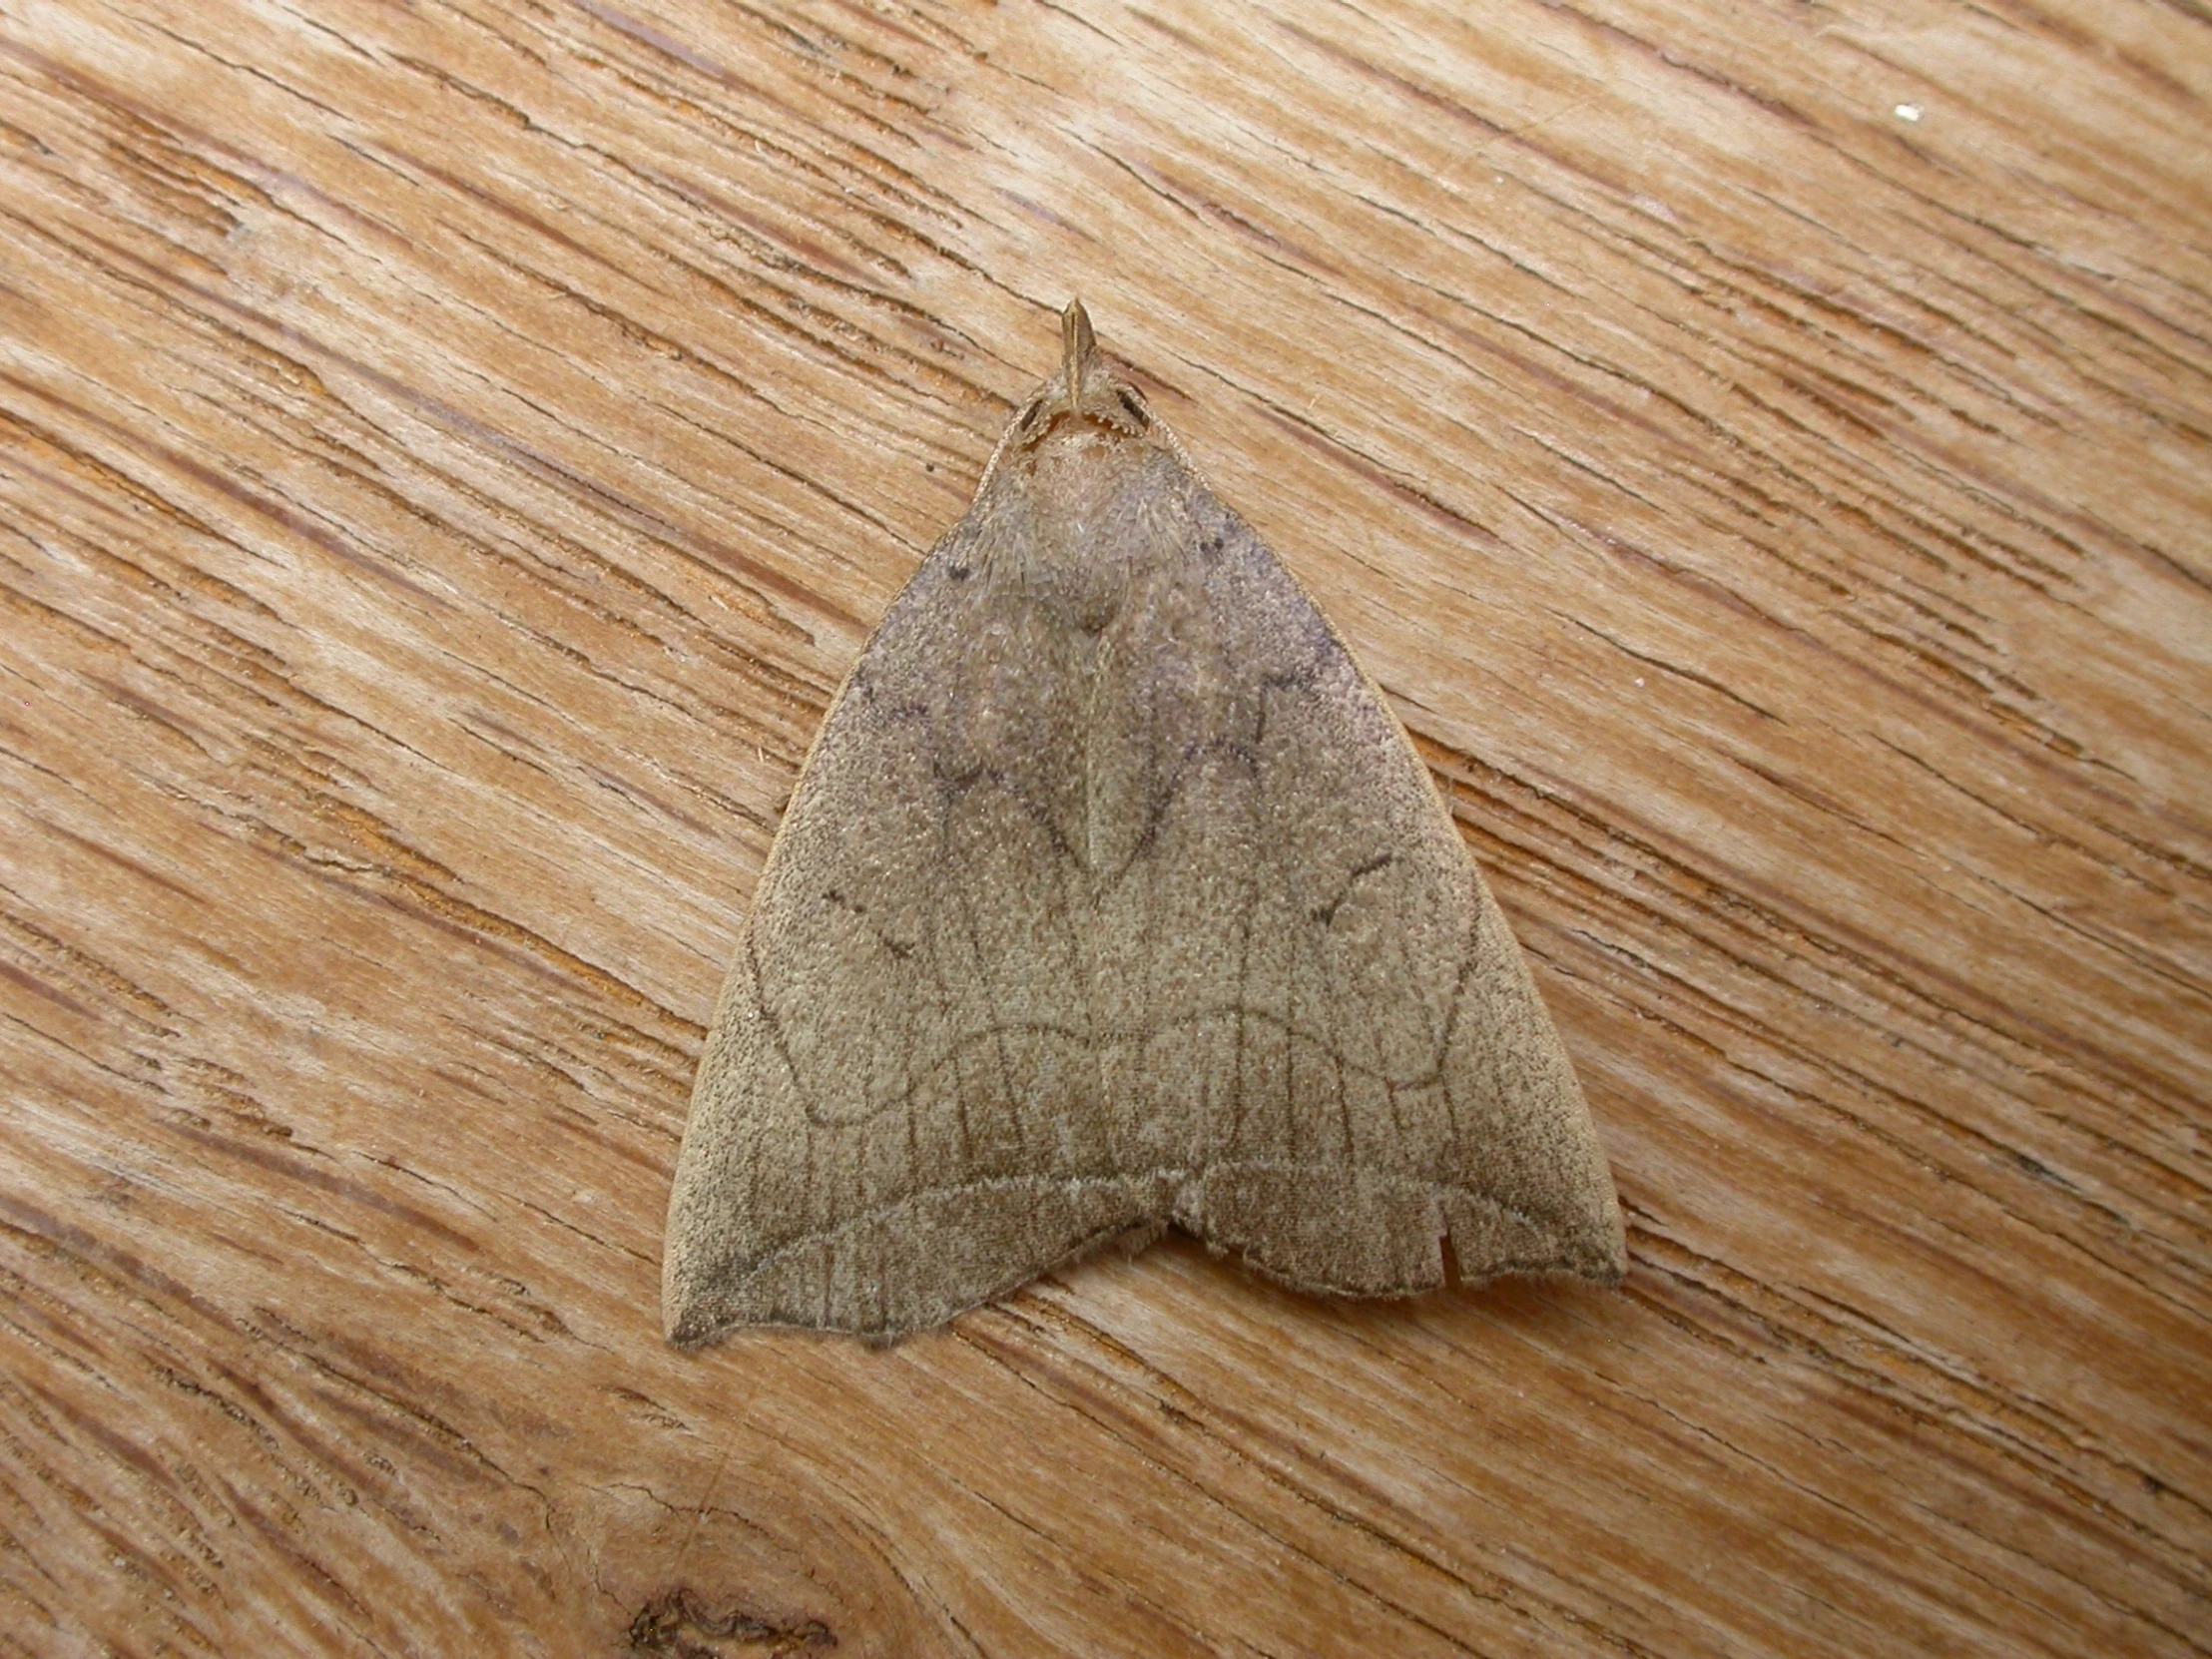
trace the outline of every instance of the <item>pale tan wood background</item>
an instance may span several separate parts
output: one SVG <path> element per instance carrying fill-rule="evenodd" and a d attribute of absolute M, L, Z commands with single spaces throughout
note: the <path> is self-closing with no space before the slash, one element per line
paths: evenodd
<path fill-rule="evenodd" d="M 2188 1654 L 2212 1649 L 2212 19 L 2202 0 L 1483 0 L 1483 4 L 674 0 L 0 0 L 0 1654 Z M 866 629 L 963 502 L 1012 400 L 1049 367 L 1072 290 L 1212 475 L 1318 594 L 1397 704 L 1523 938 L 1585 1080 L 1631 1220 L 1632 1274 L 1618 1293 L 1517 1284 L 1377 1308 L 1294 1299 L 1183 1243 L 1081 1267 L 893 1351 L 779 1336 L 678 1356 L 656 1323 L 661 1216 L 704 1020 L 796 766 Z"/>

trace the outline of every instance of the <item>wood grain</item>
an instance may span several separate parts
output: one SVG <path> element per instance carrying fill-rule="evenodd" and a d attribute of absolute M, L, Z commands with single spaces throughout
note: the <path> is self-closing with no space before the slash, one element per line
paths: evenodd
<path fill-rule="evenodd" d="M 650 0 L 5 3 L 0 39 L 0 1654 L 2193 1654 L 2212 1632 L 2212 13 L 2196 0 L 1568 0 L 720 5 Z M 1055 309 L 1075 290 L 1216 483 L 1310 585 L 1396 702 L 1525 944 L 1589 1092 L 1630 1216 L 1631 1275 L 1619 1293 L 1520 1284 L 1379 1307 L 1296 1299 L 1181 1244 L 1088 1265 L 895 1349 L 763 1336 L 685 1358 L 661 1343 L 655 1300 L 663 1206 L 705 1018 L 796 766 L 866 629 L 965 499 L 1010 402 L 1052 363 Z"/>

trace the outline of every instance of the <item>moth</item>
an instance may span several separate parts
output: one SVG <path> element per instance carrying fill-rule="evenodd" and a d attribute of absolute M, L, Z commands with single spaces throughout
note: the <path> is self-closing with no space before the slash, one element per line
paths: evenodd
<path fill-rule="evenodd" d="M 827 716 L 777 835 L 712 1020 L 675 1175 L 663 1265 L 666 1332 L 688 1346 L 745 1325 L 821 1329 L 885 1340 L 935 1325 L 1117 1238 L 1139 1246 L 1172 1224 L 1302 1292 L 1402 1297 L 1440 1285 L 1446 1236 L 1463 1280 L 1549 1272 L 1617 1282 L 1626 1250 L 1611 1178 L 1579 1086 L 1519 950 L 1404 731 L 1309 594 L 1214 491 L 1136 387 L 1102 356 L 1079 300 L 1064 312 L 1061 366 L 1020 403 L 964 515 L 927 556 L 865 646 Z"/>

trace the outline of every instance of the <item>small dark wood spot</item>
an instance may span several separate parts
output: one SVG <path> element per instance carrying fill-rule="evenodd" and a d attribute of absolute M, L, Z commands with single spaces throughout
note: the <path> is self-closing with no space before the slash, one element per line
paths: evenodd
<path fill-rule="evenodd" d="M 740 1655 L 789 1655 L 822 1651 L 838 1645 L 830 1631 L 817 1619 L 791 1625 L 767 1620 L 741 1609 L 717 1610 L 689 1589 L 678 1586 L 655 1597 L 636 1613 L 628 1632 L 630 1652 L 680 1655 L 684 1659 L 736 1659 Z"/>

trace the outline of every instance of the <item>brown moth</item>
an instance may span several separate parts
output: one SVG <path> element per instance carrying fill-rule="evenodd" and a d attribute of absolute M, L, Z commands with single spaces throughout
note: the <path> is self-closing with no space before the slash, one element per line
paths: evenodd
<path fill-rule="evenodd" d="M 1440 1285 L 1444 1234 L 1466 1280 L 1533 1271 L 1618 1281 L 1626 1251 L 1611 1179 L 1577 1082 L 1516 945 L 1402 729 L 1308 594 L 1199 474 L 1136 389 L 1101 359 L 1079 301 L 1064 313 L 1062 368 L 1024 400 L 993 453 L 968 512 L 928 555 L 863 649 L 818 736 L 771 851 L 701 1059 L 667 1222 L 663 1308 L 669 1337 L 693 1346 L 737 1326 L 801 1327 L 889 1339 L 935 1325 L 1118 1237 L 1144 1243 L 1171 1223 L 1300 1291 L 1398 1297 Z"/>

